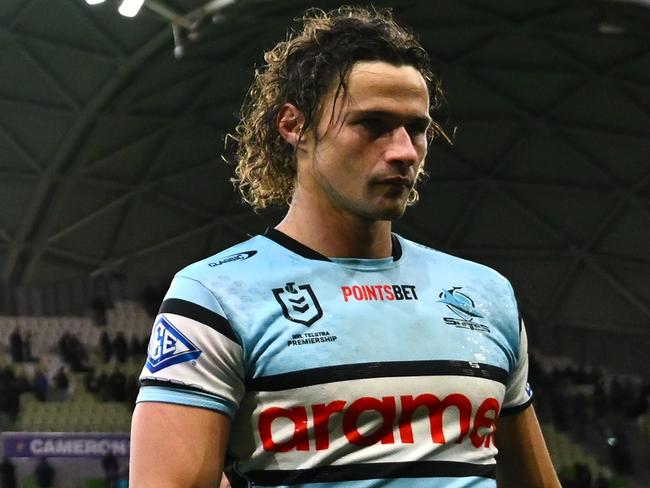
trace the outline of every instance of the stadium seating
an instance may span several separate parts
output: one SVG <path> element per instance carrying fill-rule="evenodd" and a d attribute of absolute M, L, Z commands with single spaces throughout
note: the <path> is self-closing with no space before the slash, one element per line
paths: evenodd
<path fill-rule="evenodd" d="M 579 463 L 587 465 L 594 477 L 602 473 L 609 479 L 612 475 L 611 470 L 601 464 L 591 455 L 584 450 L 583 447 L 574 442 L 565 434 L 559 431 L 551 423 L 542 423 L 542 431 L 554 465 L 558 471 L 565 467 L 569 467 Z"/>
<path fill-rule="evenodd" d="M 117 368 L 127 376 L 139 374 L 145 359 L 145 351 L 136 357 L 130 356 L 125 364 L 116 365 L 114 361 L 104 365 L 99 349 L 99 339 L 103 332 L 113 339 L 120 331 L 128 340 L 134 335 L 141 341 L 149 336 L 152 320 L 136 302 L 122 301 L 107 311 L 107 325 L 98 328 L 91 318 L 72 316 L 50 317 L 30 317 L 0 316 L 0 349 L 4 364 L 10 363 L 9 336 L 16 328 L 24 338 L 29 337 L 32 361 L 23 363 L 20 367 L 30 378 L 40 368 L 50 380 L 50 393 L 48 397 L 54 398 L 52 379 L 59 369 L 66 366 L 59 352 L 58 342 L 64 333 L 71 334 L 80 340 L 88 353 L 90 365 L 98 375 L 102 373 L 109 374 Z M 24 431 L 65 432 L 129 432 L 132 408 L 125 402 L 106 401 L 86 391 L 83 373 L 68 373 L 70 383 L 66 401 L 39 402 L 31 391 L 20 396 L 20 412 L 12 430 Z"/>

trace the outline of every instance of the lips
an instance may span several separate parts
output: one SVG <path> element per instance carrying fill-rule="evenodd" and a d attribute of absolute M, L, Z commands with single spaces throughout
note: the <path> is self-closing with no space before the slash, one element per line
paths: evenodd
<path fill-rule="evenodd" d="M 413 181 L 406 177 L 397 176 L 395 177 L 385 178 L 376 182 L 380 184 L 395 186 L 400 186 L 413 187 Z"/>

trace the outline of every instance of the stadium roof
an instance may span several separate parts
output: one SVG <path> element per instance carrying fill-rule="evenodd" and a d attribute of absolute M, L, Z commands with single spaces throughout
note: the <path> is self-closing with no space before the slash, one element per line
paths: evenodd
<path fill-rule="evenodd" d="M 431 176 L 420 201 L 395 228 L 400 234 L 436 248 L 493 266 L 512 280 L 537 342 L 544 344 L 550 334 L 569 350 L 580 351 L 587 335 L 597 342 L 616 334 L 621 361 L 630 349 L 648 347 L 650 336 L 650 12 L 643 2 L 568 0 L 436 0 L 376 2 L 377 6 L 392 5 L 398 18 L 413 28 L 431 53 L 446 88 L 448 104 L 440 114 L 444 125 L 456 133 L 454 146 L 439 143 L 431 147 L 427 163 Z M 4 284 L 27 285 L 115 273 L 128 277 L 168 277 L 183 265 L 257 233 L 280 218 L 281 209 L 258 217 L 240 203 L 228 180 L 233 169 L 221 161 L 224 134 L 232 130 L 241 101 L 262 51 L 284 36 L 290 21 L 311 5 L 331 8 L 339 2 L 248 0 L 151 0 L 139 15 L 130 19 L 118 15 L 115 0 L 91 7 L 82 0 L 3 0 L 0 4 L 0 279 Z M 170 19 L 176 21 L 177 55 Z M 598 343 L 586 348 L 597 352 Z"/>

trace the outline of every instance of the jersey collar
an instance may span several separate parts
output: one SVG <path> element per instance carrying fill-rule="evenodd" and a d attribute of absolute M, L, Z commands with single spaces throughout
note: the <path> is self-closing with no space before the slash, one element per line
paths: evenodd
<path fill-rule="evenodd" d="M 309 259 L 325 261 L 332 261 L 329 258 L 308 247 L 280 231 L 274 228 L 268 227 L 263 235 L 280 245 L 299 255 Z M 402 248 L 398 238 L 397 238 L 395 234 L 391 234 L 392 246 L 392 257 L 394 262 L 400 259 L 402 255 Z"/>

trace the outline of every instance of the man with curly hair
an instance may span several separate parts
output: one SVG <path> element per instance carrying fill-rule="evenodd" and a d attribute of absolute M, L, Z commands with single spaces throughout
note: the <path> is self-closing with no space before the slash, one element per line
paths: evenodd
<path fill-rule="evenodd" d="M 431 116 L 443 93 L 430 68 L 427 54 L 412 34 L 396 23 L 388 11 L 346 7 L 330 12 L 308 10 L 301 28 L 264 55 L 266 63 L 256 74 L 235 133 L 237 164 L 235 181 L 244 199 L 257 210 L 272 204 L 288 204 L 288 213 L 275 228 L 184 269 L 175 276 L 154 324 L 132 428 L 131 486 L 139 487 L 214 487 L 224 470 L 232 486 L 367 487 L 497 487 L 557 487 L 558 483 L 531 404 L 525 332 L 509 281 L 491 269 L 416 244 L 392 233 L 391 226 L 418 197 L 415 187 L 422 174 L 428 145 L 435 136 L 447 137 Z"/>

